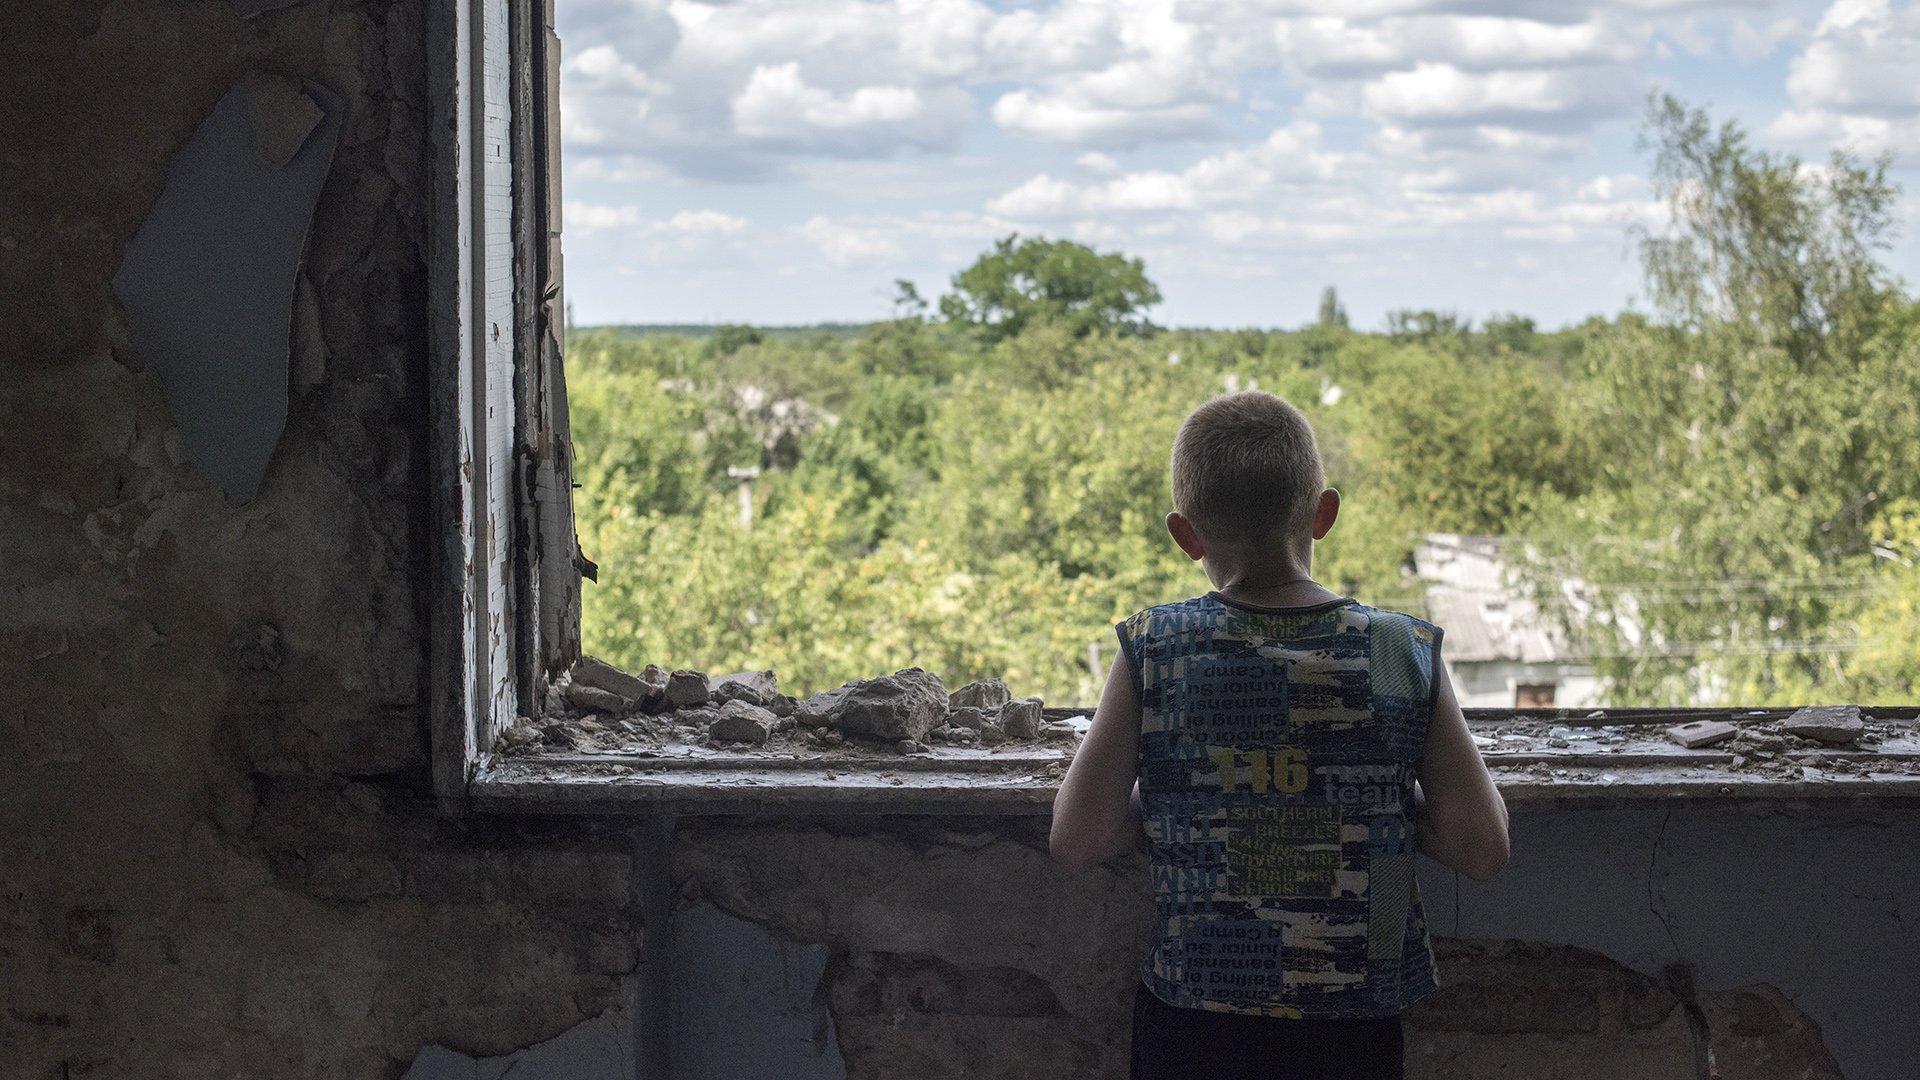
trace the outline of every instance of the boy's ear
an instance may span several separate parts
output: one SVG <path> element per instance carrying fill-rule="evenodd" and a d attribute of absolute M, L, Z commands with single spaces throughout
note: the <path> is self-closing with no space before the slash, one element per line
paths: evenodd
<path fill-rule="evenodd" d="M 1203 558 L 1206 552 L 1205 543 L 1189 519 L 1175 510 L 1166 516 L 1166 526 L 1170 534 L 1182 551 L 1191 559 L 1197 561 Z"/>
<path fill-rule="evenodd" d="M 1340 496 L 1336 489 L 1328 488 L 1321 493 L 1315 512 L 1312 535 L 1315 541 L 1323 539 L 1329 532 L 1337 519 L 1340 505 Z"/>

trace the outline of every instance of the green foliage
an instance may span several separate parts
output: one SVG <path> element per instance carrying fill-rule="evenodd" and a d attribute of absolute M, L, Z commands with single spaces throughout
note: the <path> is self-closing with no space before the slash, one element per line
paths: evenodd
<path fill-rule="evenodd" d="M 1682 329 L 1730 331 L 1755 346 L 1779 348 L 1797 365 L 1845 354 L 1872 332 L 1889 293 L 1886 273 L 1875 255 L 1891 243 L 1898 191 L 1887 179 L 1888 157 L 1868 165 L 1838 150 L 1825 170 L 1810 169 L 1792 155 L 1776 155 L 1754 149 L 1732 121 L 1715 128 L 1704 110 L 1688 108 L 1668 94 L 1651 98 L 1643 141 L 1653 149 L 1653 180 L 1670 211 L 1672 226 L 1662 233 L 1639 230 L 1641 255 L 1657 307 Z"/>
<path fill-rule="evenodd" d="M 1394 340 L 1401 343 L 1416 342 L 1432 344 L 1451 339 L 1456 342 L 1463 342 L 1471 330 L 1470 321 L 1462 319 L 1457 313 L 1431 310 L 1395 309 L 1386 314 L 1387 333 Z"/>
<path fill-rule="evenodd" d="M 1920 503 L 1908 500 L 1890 508 L 1873 526 L 1874 554 L 1882 561 L 1872 579 L 1876 587 L 1856 618 L 1859 634 L 1854 650 L 1842 656 L 1841 676 L 1854 691 L 1852 699 L 1867 704 L 1912 704 L 1920 699 L 1920 626 Z"/>
<path fill-rule="evenodd" d="M 1229 389 L 1266 388 L 1302 406 L 1316 426 L 1330 483 L 1344 493 L 1340 524 L 1314 551 L 1317 578 L 1367 601 L 1420 610 L 1420 587 L 1405 571 L 1417 541 L 1429 531 L 1523 536 L 1539 598 L 1559 602 L 1571 580 L 1585 608 L 1558 607 L 1592 646 L 1617 704 L 1914 700 L 1920 681 L 1920 314 L 1871 258 L 1886 234 L 1884 170 L 1840 161 L 1821 173 L 1750 150 L 1736 131 L 1664 102 L 1652 126 L 1675 227 L 1642 241 L 1660 321 L 1632 312 L 1548 333 L 1520 314 L 1493 317 L 1478 331 L 1448 312 L 1395 312 L 1386 335 L 1351 331 L 1331 289 L 1316 323 L 1298 332 L 1136 332 L 1157 293 L 1138 262 L 1068 243 L 1008 237 L 961 274 L 934 321 L 910 283 L 897 283 L 896 319 L 833 333 L 731 329 L 698 337 L 578 330 L 568 340 L 581 544 L 602 570 L 586 597 L 586 648 L 615 662 L 731 669 L 772 666 L 796 693 L 919 663 L 954 683 L 992 675 L 1060 703 L 1091 704 L 1100 686 L 1087 646 L 1112 650 L 1112 622 L 1139 608 L 1205 590 L 1206 580 L 1164 534 L 1172 433 L 1194 405 Z M 729 465 L 759 465 L 753 527 L 740 528 Z"/>
<path fill-rule="evenodd" d="M 1920 494 L 1913 449 L 1920 436 L 1913 403 L 1920 395 L 1912 309 L 1892 291 L 1871 253 L 1884 242 L 1893 192 L 1884 179 L 1885 163 L 1867 169 L 1839 156 L 1825 173 L 1749 148 L 1739 130 L 1662 97 L 1649 116 L 1657 180 L 1675 223 L 1669 233 L 1641 238 L 1649 285 L 1666 325 L 1628 318 L 1595 333 L 1581 354 L 1585 373 L 1579 411 L 1596 437 L 1591 490 L 1539 531 L 1536 579 L 1550 595 L 1567 576 L 1584 580 L 1599 617 L 1573 613 L 1597 644 L 1617 702 L 1656 704 L 1723 698 L 1759 704 L 1848 696 L 1849 682 L 1833 655 L 1853 647 L 1866 583 L 1875 572 L 1871 531 L 1879 505 Z"/>
<path fill-rule="evenodd" d="M 1016 233 L 996 242 L 994 249 L 953 277 L 954 291 L 941 298 L 940 311 L 948 321 L 978 328 L 990 342 L 1019 335 L 1030 324 L 1044 322 L 1062 323 L 1076 336 L 1102 330 L 1144 331 L 1144 310 L 1161 301 L 1159 289 L 1146 277 L 1142 262 L 1116 253 L 1102 254 L 1073 241 L 1051 241 L 1038 237 L 1023 239 Z"/>
<path fill-rule="evenodd" d="M 1348 315 L 1344 306 L 1340 301 L 1335 287 L 1330 285 L 1324 289 L 1320 301 L 1315 325 L 1321 327 L 1346 329 L 1349 325 Z"/>
<path fill-rule="evenodd" d="M 1352 404 L 1368 416 L 1353 438 L 1352 449 L 1366 491 L 1389 503 L 1418 510 L 1422 530 L 1484 535 L 1505 533 L 1530 520 L 1541 507 L 1583 493 L 1593 465 L 1592 447 L 1578 418 L 1568 406 L 1569 388 L 1526 361 L 1505 355 L 1478 360 L 1414 347 L 1355 394 Z"/>
<path fill-rule="evenodd" d="M 1491 351 L 1498 353 L 1525 354 L 1534 349 L 1537 326 L 1532 318 L 1517 314 L 1505 314 L 1491 317 L 1485 322 L 1482 333 Z"/>
<path fill-rule="evenodd" d="M 763 343 L 766 337 L 753 327 L 734 324 L 728 324 L 720 326 L 706 346 L 714 354 L 720 356 L 729 356 L 744 347 Z"/>

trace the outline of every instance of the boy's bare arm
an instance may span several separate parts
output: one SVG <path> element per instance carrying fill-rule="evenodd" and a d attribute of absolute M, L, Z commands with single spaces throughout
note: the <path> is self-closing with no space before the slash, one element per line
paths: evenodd
<path fill-rule="evenodd" d="M 1491 878 L 1505 866 L 1510 852 L 1507 808 L 1472 738 L 1443 665 L 1436 663 L 1439 689 L 1416 792 L 1418 850 L 1442 864 L 1478 881 Z"/>
<path fill-rule="evenodd" d="M 1088 732 L 1070 766 L 1055 798 L 1050 836 L 1050 854 L 1070 873 L 1076 874 L 1133 848 L 1140 829 L 1136 782 L 1141 709 L 1124 652 L 1116 658 Z"/>

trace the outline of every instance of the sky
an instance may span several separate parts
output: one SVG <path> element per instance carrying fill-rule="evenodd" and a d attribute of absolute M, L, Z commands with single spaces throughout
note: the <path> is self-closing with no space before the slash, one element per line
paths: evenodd
<path fill-rule="evenodd" d="M 1551 328 L 1645 304 L 1630 229 L 1663 222 L 1636 139 L 1649 93 L 1663 90 L 1743 126 L 1757 146 L 1822 162 L 1833 149 L 1894 155 L 1903 235 L 1885 258 L 1912 289 L 1920 271 L 1920 0 L 1702 2 L 1694 0 L 802 0 L 559 0 L 566 287 L 577 323 L 856 323 L 892 316 L 898 279 L 931 299 L 948 290 L 951 276 L 1009 233 L 1069 239 L 1142 259 L 1165 299 L 1149 315 L 1166 326 L 1293 327 L 1312 321 L 1323 287 L 1335 286 L 1356 327 L 1378 328 L 1393 308 L 1445 309 L 1474 320 L 1515 312 Z"/>

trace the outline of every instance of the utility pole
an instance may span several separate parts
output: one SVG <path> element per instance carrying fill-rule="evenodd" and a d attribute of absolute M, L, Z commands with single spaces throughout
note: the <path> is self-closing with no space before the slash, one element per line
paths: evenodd
<path fill-rule="evenodd" d="M 739 498 L 739 525 L 744 530 L 751 529 L 753 508 L 752 497 L 752 482 L 760 473 L 759 467 L 745 467 L 729 466 L 727 472 L 729 477 L 736 478 L 739 482 L 738 488 Z"/>

